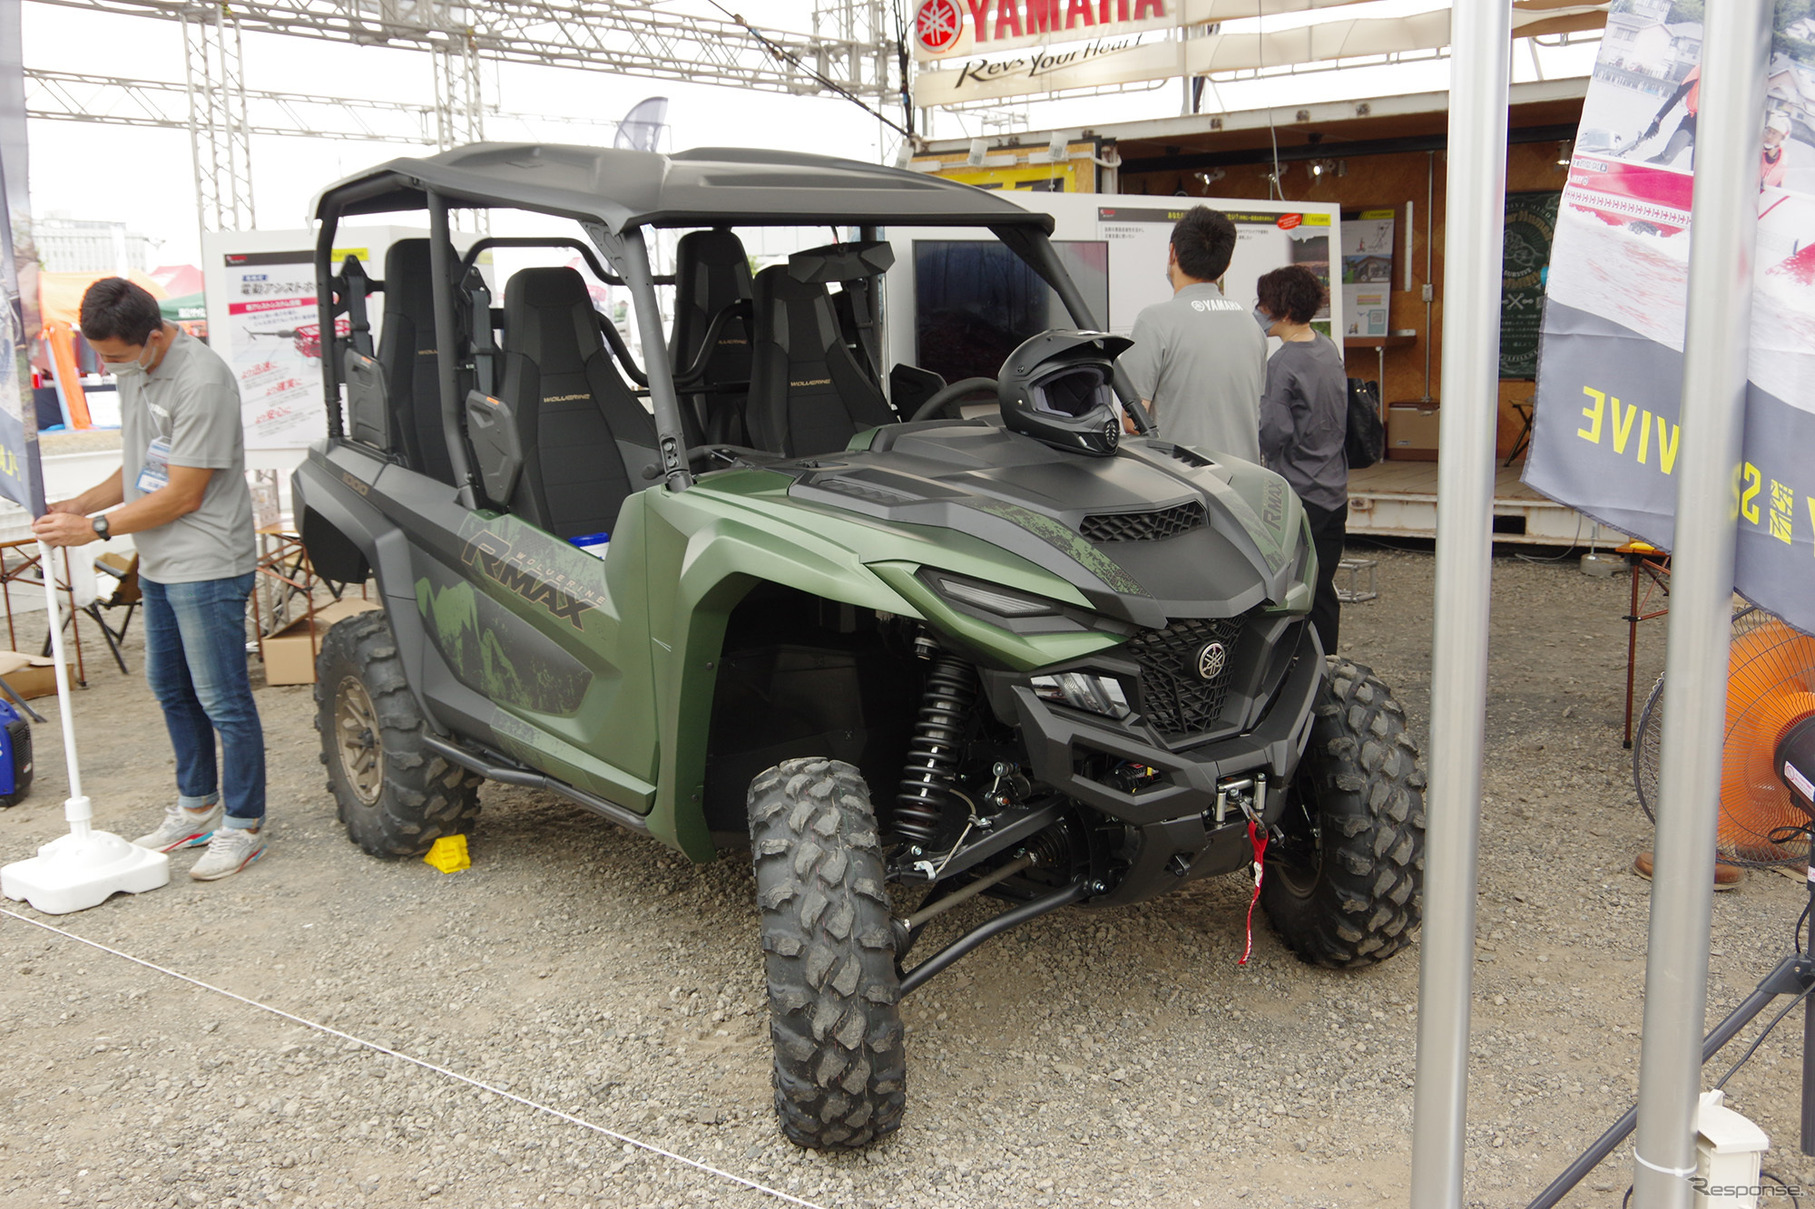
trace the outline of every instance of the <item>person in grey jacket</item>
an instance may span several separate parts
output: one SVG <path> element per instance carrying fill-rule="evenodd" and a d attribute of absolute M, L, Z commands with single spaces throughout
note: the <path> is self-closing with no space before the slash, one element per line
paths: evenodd
<path fill-rule="evenodd" d="M 1319 566 L 1311 618 L 1326 654 L 1336 654 L 1341 609 L 1333 581 L 1344 546 L 1348 505 L 1345 445 L 1347 417 L 1347 376 L 1341 352 L 1330 339 L 1310 327 L 1310 321 L 1325 303 L 1325 287 L 1309 269 L 1295 264 L 1272 271 L 1259 279 L 1254 317 L 1264 332 L 1283 342 L 1267 363 L 1265 388 L 1260 401 L 1259 445 L 1268 466 L 1281 474 L 1300 497 L 1309 516 Z"/>

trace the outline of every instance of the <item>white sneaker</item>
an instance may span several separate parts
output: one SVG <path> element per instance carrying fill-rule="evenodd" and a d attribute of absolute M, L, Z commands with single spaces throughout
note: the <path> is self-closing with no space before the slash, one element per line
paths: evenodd
<path fill-rule="evenodd" d="M 133 841 L 135 845 L 156 851 L 168 852 L 181 848 L 200 846 L 207 843 L 223 820 L 223 806 L 218 802 L 204 812 L 192 812 L 177 806 L 169 807 L 163 822 L 157 829 Z"/>
<path fill-rule="evenodd" d="M 262 856 L 266 846 L 262 832 L 243 828 L 220 827 L 209 840 L 207 850 L 190 870 L 190 876 L 196 880 L 217 880 L 239 872 Z"/>

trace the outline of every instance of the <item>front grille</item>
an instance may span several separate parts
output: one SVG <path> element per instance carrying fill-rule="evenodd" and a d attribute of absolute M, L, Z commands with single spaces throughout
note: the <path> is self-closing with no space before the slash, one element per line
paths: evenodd
<path fill-rule="evenodd" d="M 1194 734 L 1212 728 L 1219 718 L 1232 679 L 1236 642 L 1244 626 L 1241 617 L 1215 620 L 1190 619 L 1176 621 L 1163 629 L 1144 631 L 1122 649 L 1142 667 L 1143 710 L 1156 729 L 1168 735 Z M 1199 675 L 1200 656 L 1211 642 L 1221 642 L 1224 648 L 1221 668 L 1208 680 Z"/>
<path fill-rule="evenodd" d="M 1096 542 L 1162 540 L 1205 525 L 1207 517 L 1203 504 L 1195 500 L 1173 507 L 1149 512 L 1086 515 L 1080 527 L 1081 536 Z"/>

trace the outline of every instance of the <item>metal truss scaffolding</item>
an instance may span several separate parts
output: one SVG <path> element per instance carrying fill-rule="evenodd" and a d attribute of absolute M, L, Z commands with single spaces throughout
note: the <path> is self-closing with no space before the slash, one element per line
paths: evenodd
<path fill-rule="evenodd" d="M 180 14 L 184 41 L 185 78 L 189 101 L 189 127 L 201 224 L 204 230 L 249 229 L 256 224 L 250 177 L 250 133 L 244 84 L 242 41 L 239 23 L 220 6 L 212 9 L 189 9 Z"/>
<path fill-rule="evenodd" d="M 814 0 L 812 34 L 753 32 L 741 19 L 659 11 L 648 4 L 574 0 L 497 0 L 472 4 L 441 0 L 240 0 L 199 3 L 194 0 L 38 0 L 92 12 L 178 20 L 184 34 L 186 124 L 191 140 L 202 229 L 244 229 L 254 225 L 250 143 L 252 133 L 429 142 L 441 149 L 483 140 L 486 115 L 481 69 L 486 60 L 581 69 L 801 95 L 842 93 L 879 109 L 897 99 L 886 0 Z M 306 96 L 246 89 L 241 30 L 424 51 L 433 61 L 434 106 Z M 28 70 L 30 117 L 150 126 L 174 126 L 172 84 Z M 266 121 L 252 123 L 252 104 Z"/>
<path fill-rule="evenodd" d="M 840 89 L 874 103 L 889 103 L 897 92 L 891 76 L 885 0 L 817 0 L 812 13 L 821 32 L 807 34 L 767 31 L 757 38 L 742 21 L 696 14 L 660 11 L 642 4 L 573 0 L 491 0 L 482 4 L 459 4 L 441 0 L 233 0 L 230 21 L 246 31 L 306 36 L 334 41 L 432 51 L 445 46 L 449 38 L 464 38 L 479 59 L 599 71 L 812 96 Z M 192 0 L 37 0 L 42 3 L 124 15 L 186 19 L 199 8 Z"/>
<path fill-rule="evenodd" d="M 448 43 L 437 45 L 432 54 L 434 66 L 438 148 L 443 150 L 484 140 L 484 113 L 479 58 L 471 39 L 458 39 Z"/>

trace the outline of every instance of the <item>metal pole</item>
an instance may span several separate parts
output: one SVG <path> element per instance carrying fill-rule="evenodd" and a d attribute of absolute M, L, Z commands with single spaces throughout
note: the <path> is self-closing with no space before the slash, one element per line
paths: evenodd
<path fill-rule="evenodd" d="M 1440 444 L 1424 926 L 1422 935 L 1410 1204 L 1419 1209 L 1461 1206 L 1487 656 L 1506 156 L 1511 52 L 1510 6 L 1490 0 L 1457 0 L 1452 9 L 1453 62 L 1469 67 L 1452 75 L 1448 146 L 1444 297 L 1446 303 L 1441 388 L 1444 415 Z"/>
<path fill-rule="evenodd" d="M 81 842 L 91 835 L 92 809 L 90 800 L 82 791 L 60 608 L 57 598 L 58 588 L 54 571 L 52 547 L 39 540 L 38 553 L 45 586 L 47 611 L 54 662 L 54 673 L 58 689 L 58 702 L 70 792 L 65 804 L 65 811 L 72 837 Z"/>
<path fill-rule="evenodd" d="M 1659 805 L 1650 921 L 1634 1166 L 1634 1204 L 1650 1209 L 1688 1209 L 1694 1192 L 1685 1179 L 1695 1171 L 1694 1121 L 1700 1078 L 1699 1050 L 1703 1026 L 1734 570 L 1735 524 L 1729 505 L 1730 481 L 1740 457 L 1748 355 L 1765 58 L 1770 7 L 1764 0 L 1709 0 L 1702 61 L 1681 410 L 1681 456 L 1678 460 Z"/>

